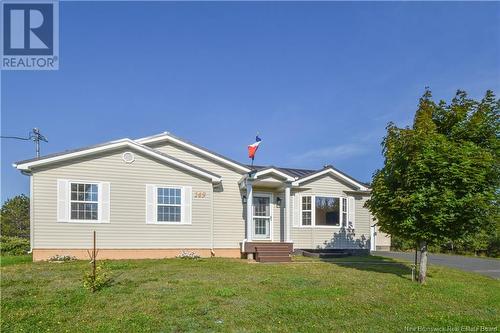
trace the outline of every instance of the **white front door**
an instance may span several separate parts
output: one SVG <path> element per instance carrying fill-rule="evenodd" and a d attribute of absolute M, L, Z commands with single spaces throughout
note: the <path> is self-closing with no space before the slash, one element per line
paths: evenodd
<path fill-rule="evenodd" d="M 253 238 L 256 239 L 261 240 L 265 239 L 266 240 L 271 238 L 271 226 L 272 218 L 271 199 L 271 195 L 263 194 L 257 194 L 253 196 Z"/>

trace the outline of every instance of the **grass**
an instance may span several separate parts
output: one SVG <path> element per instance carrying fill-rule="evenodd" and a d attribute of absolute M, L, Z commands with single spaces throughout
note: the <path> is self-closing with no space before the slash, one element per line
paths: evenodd
<path fill-rule="evenodd" d="M 32 259 L 31 255 L 24 255 L 20 256 L 0 256 L 0 266 L 5 266 L 23 263 L 31 263 Z"/>
<path fill-rule="evenodd" d="M 183 260 L 179 259 L 106 261 L 105 265 L 114 278 L 112 285 L 94 294 L 82 288 L 82 276 L 89 268 L 88 262 L 81 261 L 56 264 L 47 262 L 27 263 L 21 258 L 17 264 L 2 258 L 1 279 L 2 300 L 1 332 L 90 332 L 182 332 L 189 331 L 260 332 L 335 332 L 339 331 L 360 332 L 405 331 L 405 327 L 423 327 L 500 326 L 500 281 L 471 273 L 435 266 L 430 267 L 428 284 L 424 287 L 412 282 L 407 264 L 376 257 L 353 257 L 322 261 L 315 259 L 298 257 L 293 264 L 249 264 L 243 260 L 217 259 Z"/>

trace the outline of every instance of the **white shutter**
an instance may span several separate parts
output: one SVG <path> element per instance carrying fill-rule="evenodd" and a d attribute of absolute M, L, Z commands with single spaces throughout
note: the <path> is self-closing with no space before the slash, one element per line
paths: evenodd
<path fill-rule="evenodd" d="M 349 224 L 347 224 L 353 228 L 355 228 L 355 198 L 351 196 L 349 196 L 348 199 L 348 218 Z"/>
<path fill-rule="evenodd" d="M 105 182 L 100 184 L 100 191 L 101 193 L 99 194 L 100 198 L 99 202 L 101 215 L 100 216 L 100 220 L 105 223 L 110 221 L 110 184 L 109 182 Z"/>
<path fill-rule="evenodd" d="M 67 222 L 69 219 L 69 191 L 68 187 L 69 182 L 66 180 L 58 179 L 57 182 L 57 222 Z"/>
<path fill-rule="evenodd" d="M 300 225 L 300 208 L 301 204 L 300 200 L 301 200 L 300 194 L 299 196 L 297 193 L 293 195 L 293 226 L 295 227 L 299 227 Z"/>
<path fill-rule="evenodd" d="M 146 185 L 146 223 L 155 223 L 156 221 L 156 187 L 153 185 L 148 185 L 150 184 Z"/>
<path fill-rule="evenodd" d="M 192 216 L 192 187 L 188 186 L 186 186 L 182 188 L 182 197 L 181 216 L 181 220 L 183 224 L 191 224 Z"/>

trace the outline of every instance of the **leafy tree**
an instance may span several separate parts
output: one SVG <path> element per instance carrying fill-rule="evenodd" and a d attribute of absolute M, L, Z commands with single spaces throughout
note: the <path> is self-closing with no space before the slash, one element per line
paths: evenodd
<path fill-rule="evenodd" d="M 427 268 L 427 257 L 428 245 L 441 244 L 446 241 L 462 240 L 490 227 L 498 217 L 498 209 L 500 156 L 500 103 L 491 91 L 487 92 L 483 100 L 478 102 L 468 98 L 465 92 L 459 91 L 449 105 L 442 101 L 437 104 L 432 100 L 431 92 L 427 89 L 420 101 L 412 127 L 400 128 L 389 122 L 387 133 L 382 143 L 385 161 L 383 168 L 374 173 L 372 184 L 372 197 L 366 204 L 377 220 L 381 230 L 406 240 L 414 241 L 420 252 L 420 261 L 419 282 L 425 283 Z"/>
<path fill-rule="evenodd" d="M 3 205 L 2 204 L 0 219 L 2 237 L 3 236 L 30 238 L 30 205 L 29 198 L 23 194 L 24 195 L 19 195 L 5 201 Z"/>

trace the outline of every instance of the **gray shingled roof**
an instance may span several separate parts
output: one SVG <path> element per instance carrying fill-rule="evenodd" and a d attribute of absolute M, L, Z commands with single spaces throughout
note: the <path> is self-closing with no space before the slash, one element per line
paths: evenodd
<path fill-rule="evenodd" d="M 370 187 L 370 184 L 358 180 L 336 168 L 330 165 L 326 166 L 322 169 L 316 170 L 297 168 L 295 168 L 254 165 L 246 165 L 209 150 L 206 148 L 195 144 L 166 132 L 141 139 L 148 139 L 162 136 L 162 135 L 167 134 L 177 139 L 186 143 L 232 162 L 241 166 L 258 171 L 271 168 L 274 168 L 292 177 L 300 179 L 321 171 L 327 168 L 331 168 L 352 180 L 365 186 Z M 67 154 L 107 145 L 125 140 L 122 139 L 76 149 L 63 151 L 58 153 L 46 155 L 39 158 L 34 158 L 16 162 L 17 165 Z M 162 155 L 190 166 L 206 173 L 220 178 L 220 176 L 214 173 L 186 162 L 181 160 L 139 143 L 134 140 L 135 144 L 154 152 L 159 155 Z"/>
<path fill-rule="evenodd" d="M 326 165 L 324 168 L 317 170 L 306 169 L 292 168 L 280 167 L 270 166 L 266 166 L 254 165 L 253 167 L 250 165 L 246 165 L 250 168 L 252 168 L 257 171 L 272 168 L 276 169 L 286 174 L 299 179 L 322 171 L 327 168 L 330 168 L 338 172 L 348 178 L 354 181 L 367 187 L 370 187 L 370 184 L 360 181 L 347 174 L 336 168 L 330 165 Z"/>

